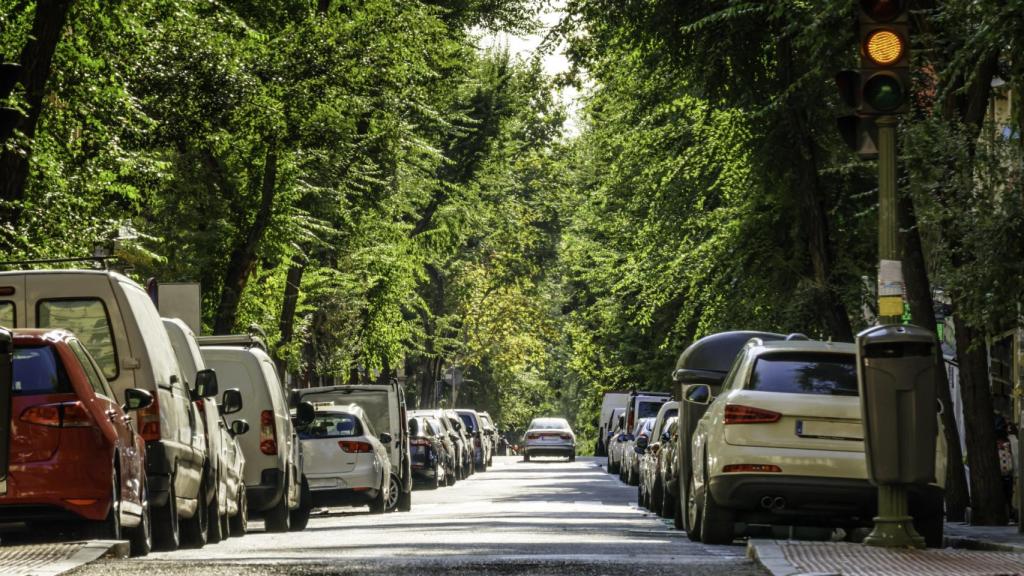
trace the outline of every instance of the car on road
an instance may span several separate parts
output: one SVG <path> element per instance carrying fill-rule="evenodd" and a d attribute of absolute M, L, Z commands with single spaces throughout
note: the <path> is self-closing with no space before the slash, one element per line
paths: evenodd
<path fill-rule="evenodd" d="M 472 440 L 473 459 L 475 470 L 481 472 L 486 471 L 489 462 L 491 458 L 490 453 L 490 444 L 486 439 L 483 425 L 478 413 L 472 409 L 467 409 L 463 408 L 454 410 L 462 421 L 465 430 Z"/>
<path fill-rule="evenodd" d="M 152 404 L 153 396 L 147 391 L 131 387 L 122 391 L 123 405 L 90 354 L 76 336 L 66 330 L 13 330 L 13 368 L 8 481 L 6 494 L 0 497 L 0 520 L 25 522 L 41 531 L 49 523 L 60 527 L 70 522 L 80 526 L 85 538 L 130 541 L 132 556 L 148 554 L 152 540 L 144 439 L 138 434 L 131 414 Z"/>
<path fill-rule="evenodd" d="M 638 504 L 660 515 L 664 494 L 664 489 L 659 472 L 660 468 L 663 448 L 669 439 L 666 427 L 676 418 L 678 411 L 678 403 L 674 401 L 663 403 L 655 420 L 648 440 L 638 439 L 636 447 L 639 463 Z"/>
<path fill-rule="evenodd" d="M 576 453 L 576 438 L 567 419 L 547 417 L 549 418 L 536 418 L 531 421 L 524 435 L 523 460 L 528 462 L 535 456 L 564 456 L 571 462 L 575 461 Z"/>
<path fill-rule="evenodd" d="M 650 434 L 655 420 L 653 416 L 637 420 L 632 433 L 622 441 L 621 449 L 622 460 L 619 471 L 619 478 L 628 485 L 639 486 L 639 455 L 636 450 L 638 441 L 645 443 L 649 442 Z"/>
<path fill-rule="evenodd" d="M 419 485 L 429 488 L 435 488 L 453 483 L 455 471 L 451 453 L 446 447 L 445 443 L 451 441 L 446 437 L 446 433 L 433 417 L 411 413 L 408 423 L 410 443 L 411 464 L 414 482 L 418 481 Z"/>
<path fill-rule="evenodd" d="M 205 543 L 207 528 L 204 475 L 208 457 L 206 435 L 195 400 L 197 391 L 187 386 L 157 309 L 146 290 L 125 275 L 105 270 L 33 270 L 0 272 L 0 309 L 11 309 L 10 319 L 15 326 L 70 329 L 93 357 L 118 400 L 126 401 L 126 390 L 134 388 L 144 389 L 152 395 L 153 403 L 137 412 L 138 431 L 146 442 L 146 470 L 148 497 L 151 508 L 154 545 L 165 550 L 175 550 L 182 542 L 197 547 Z"/>
<path fill-rule="evenodd" d="M 299 445 L 294 426 L 308 422 L 309 414 L 304 411 L 298 422 L 293 423 L 285 390 L 279 379 L 273 362 L 259 339 L 248 335 L 199 336 L 200 351 L 205 364 L 216 371 L 219 383 L 226 387 L 239 389 L 245 400 L 241 410 L 231 416 L 229 426 L 242 419 L 257 429 L 241 437 L 240 443 L 245 460 L 245 481 L 246 505 L 249 515 L 263 517 L 268 532 L 281 532 L 305 529 L 312 506 L 303 500 L 303 495 L 308 493 L 308 482 L 304 479 Z"/>
<path fill-rule="evenodd" d="M 411 507 L 412 475 L 408 417 L 403 388 L 397 381 L 383 383 L 330 386 L 301 389 L 292 391 L 295 404 L 310 402 L 317 406 L 328 404 L 342 405 L 356 404 L 362 409 L 379 438 L 384 433 L 388 433 L 389 441 L 383 443 L 388 447 L 390 468 L 387 510 L 409 511 Z"/>
<path fill-rule="evenodd" d="M 483 436 L 486 440 L 488 444 L 488 458 L 487 465 L 491 466 L 493 462 L 493 457 L 498 451 L 499 437 L 499 433 L 489 413 L 485 412 L 478 412 L 482 426 L 483 432 Z"/>
<path fill-rule="evenodd" d="M 389 432 L 376 430 L 372 420 L 360 406 L 355 404 L 341 405 L 328 403 L 315 406 L 316 412 L 312 422 L 296 427 L 304 456 L 305 473 L 314 506 L 353 506 L 368 505 L 372 513 L 385 513 L 391 494 L 391 465 L 388 446 L 393 440 Z"/>
<path fill-rule="evenodd" d="M 676 514 L 679 495 L 678 484 L 679 484 L 678 473 L 679 468 L 677 463 L 679 442 L 678 435 L 678 427 L 679 421 L 678 416 L 669 421 L 661 443 L 658 474 L 663 488 L 661 508 L 654 511 L 664 518 L 672 518 L 677 529 L 682 529 L 682 519 L 680 515 Z M 668 440 L 664 439 L 667 433 Z"/>
<path fill-rule="evenodd" d="M 855 528 L 870 525 L 877 509 L 877 489 L 867 481 L 855 349 L 853 344 L 811 341 L 802 338 L 768 342 L 755 337 L 744 346 L 722 384 L 721 393 L 713 399 L 708 383 L 688 387 L 686 397 L 711 403 L 698 422 L 693 440 L 687 507 L 689 536 L 709 544 L 729 543 L 738 535 L 736 523 Z M 909 501 L 916 528 L 931 545 L 941 545 L 943 526 L 943 489 L 935 484 L 912 490 Z M 944 455 L 937 449 L 937 478 L 944 478 Z"/>

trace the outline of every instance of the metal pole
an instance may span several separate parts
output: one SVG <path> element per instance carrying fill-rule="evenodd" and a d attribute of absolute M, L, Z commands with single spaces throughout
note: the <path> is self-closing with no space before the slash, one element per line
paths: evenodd
<path fill-rule="evenodd" d="M 879 186 L 879 226 L 878 235 L 879 253 L 878 288 L 879 324 L 900 324 L 904 307 L 904 286 L 900 256 L 898 233 L 896 151 L 896 129 L 899 119 L 894 116 L 883 116 L 876 119 L 879 138 L 878 146 Z M 899 484 L 878 485 L 878 515 L 874 519 L 875 527 L 863 543 L 873 546 L 911 548 L 925 548 L 925 541 L 913 528 L 913 518 L 909 515 L 907 487 Z"/>

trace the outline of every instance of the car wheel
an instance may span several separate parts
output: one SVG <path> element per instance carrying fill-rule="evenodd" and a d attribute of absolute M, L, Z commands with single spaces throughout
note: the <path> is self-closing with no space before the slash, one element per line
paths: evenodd
<path fill-rule="evenodd" d="M 220 484 L 219 481 L 210 505 L 208 507 L 208 518 L 207 522 L 208 526 L 207 542 L 215 544 L 220 542 L 225 538 L 225 534 L 223 530 L 222 517 L 220 510 Z"/>
<path fill-rule="evenodd" d="M 158 549 L 166 551 L 173 551 L 178 549 L 180 545 L 180 525 L 176 502 L 175 481 L 175 474 L 171 474 L 169 484 L 167 503 L 153 511 L 153 525 L 154 543 Z"/>
<path fill-rule="evenodd" d="M 248 517 L 246 488 L 240 481 L 240 485 L 238 489 L 238 495 L 237 514 L 230 519 L 230 531 L 233 536 L 242 536 L 247 533 Z"/>
<path fill-rule="evenodd" d="M 407 512 L 411 510 L 411 502 L 412 496 L 411 491 L 402 491 L 400 490 L 398 498 L 398 503 L 397 507 L 398 511 Z"/>
<path fill-rule="evenodd" d="M 433 472 L 433 476 L 426 486 L 426 488 L 432 490 L 436 489 L 440 487 L 442 482 L 441 477 L 444 468 L 437 464 L 436 463 Z"/>
<path fill-rule="evenodd" d="M 312 498 L 307 479 L 304 475 L 301 482 L 299 506 L 290 512 L 290 523 L 289 530 L 294 532 L 304 530 L 308 524 L 312 508 Z"/>
<path fill-rule="evenodd" d="M 143 481 L 140 497 L 142 505 L 142 513 L 139 525 L 135 527 L 126 530 L 130 544 L 131 556 L 136 557 L 146 556 L 151 551 L 153 543 L 151 512 L 148 495 L 148 488 L 147 483 Z"/>
<path fill-rule="evenodd" d="M 607 462 L 607 466 L 606 466 L 608 474 L 615 474 L 619 472 L 619 468 L 617 463 L 611 459 L 609 455 Z"/>
<path fill-rule="evenodd" d="M 183 523 L 182 529 L 184 542 L 194 548 L 202 548 L 207 543 L 209 527 L 209 517 L 208 506 L 205 495 L 206 493 L 206 482 L 204 479 L 200 484 L 197 496 L 197 506 L 194 515 Z"/>
<path fill-rule="evenodd" d="M 568 459 L 569 462 L 575 462 L 576 458 L 576 454 L 574 450 L 569 456 Z"/>
<path fill-rule="evenodd" d="M 686 530 L 688 538 L 692 541 L 697 542 L 701 541 L 701 532 L 700 530 L 702 521 L 701 514 L 701 510 L 697 502 L 692 477 L 687 483 L 686 491 L 684 495 L 685 501 L 685 511 L 686 515 L 684 529 Z"/>
<path fill-rule="evenodd" d="M 275 532 L 277 533 L 288 532 L 290 527 L 290 512 L 288 502 L 288 493 L 290 488 L 288 480 L 286 479 L 281 495 L 278 501 L 265 515 L 265 527 L 267 532 Z"/>
<path fill-rule="evenodd" d="M 103 520 L 89 522 L 84 525 L 82 532 L 85 539 L 94 540 L 120 540 L 122 535 L 122 529 L 120 520 L 121 506 L 120 480 L 116 470 L 112 473 L 111 487 L 111 503 L 110 510 L 107 515 Z"/>
<path fill-rule="evenodd" d="M 646 508 L 645 496 L 642 485 L 637 485 L 637 506 L 640 508 Z"/>
<path fill-rule="evenodd" d="M 386 492 L 389 486 L 386 482 L 385 478 L 382 477 L 380 486 L 375 497 L 371 501 L 369 505 L 369 509 L 372 514 L 381 514 L 386 511 L 389 499 L 389 494 Z"/>
<path fill-rule="evenodd" d="M 530 457 L 528 453 L 524 452 L 523 457 L 523 461 L 526 462 L 530 462 Z"/>
<path fill-rule="evenodd" d="M 662 512 L 662 504 L 664 493 L 659 477 L 655 476 L 653 483 L 649 491 L 648 499 L 649 509 L 660 516 Z"/>
<path fill-rule="evenodd" d="M 669 491 L 662 488 L 662 494 L 661 505 L 659 515 L 664 518 L 674 518 L 673 510 L 675 506 L 675 498 Z"/>
<path fill-rule="evenodd" d="M 735 516 L 733 511 L 720 506 L 715 501 L 706 478 L 702 497 L 701 522 L 701 541 L 705 544 L 731 544 L 735 538 Z"/>
<path fill-rule="evenodd" d="M 389 485 L 387 493 L 386 507 L 386 511 L 394 511 L 397 509 L 400 492 L 400 485 L 396 476 L 390 474 L 389 479 Z"/>

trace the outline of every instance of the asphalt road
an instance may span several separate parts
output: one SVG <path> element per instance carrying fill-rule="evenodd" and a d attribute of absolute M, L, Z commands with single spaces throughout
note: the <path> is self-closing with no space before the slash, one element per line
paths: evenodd
<path fill-rule="evenodd" d="M 366 508 L 339 508 L 315 514 L 305 532 L 284 534 L 264 534 L 261 523 L 250 523 L 251 534 L 200 549 L 151 554 L 147 559 L 104 560 L 71 572 L 75 576 L 114 576 L 131 574 L 208 576 L 233 575 L 290 575 L 407 574 L 414 575 L 518 574 L 562 576 L 611 575 L 615 576 L 680 574 L 745 576 L 765 573 L 745 557 L 743 546 L 707 546 L 693 543 L 662 520 L 635 507 L 636 489 L 605 473 L 595 458 L 579 458 L 574 464 L 554 459 L 523 462 L 516 458 L 495 458 L 494 466 L 450 488 L 414 491 L 412 512 L 370 516 Z"/>

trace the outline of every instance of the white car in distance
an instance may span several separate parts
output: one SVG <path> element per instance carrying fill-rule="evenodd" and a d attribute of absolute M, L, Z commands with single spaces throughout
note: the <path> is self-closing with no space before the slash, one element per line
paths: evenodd
<path fill-rule="evenodd" d="M 566 419 L 562 418 L 536 418 L 530 422 L 524 437 L 523 459 L 528 462 L 533 456 L 565 456 L 571 462 L 575 461 L 576 451 L 575 435 Z"/>
<path fill-rule="evenodd" d="M 297 428 L 303 455 L 305 472 L 314 506 L 353 506 L 368 505 L 372 513 L 383 513 L 388 502 L 390 486 L 389 478 L 391 467 L 387 446 L 393 439 L 388 432 L 376 432 L 362 408 L 355 404 L 341 405 L 329 404 L 325 406 L 316 406 L 316 416 L 310 424 Z"/>

